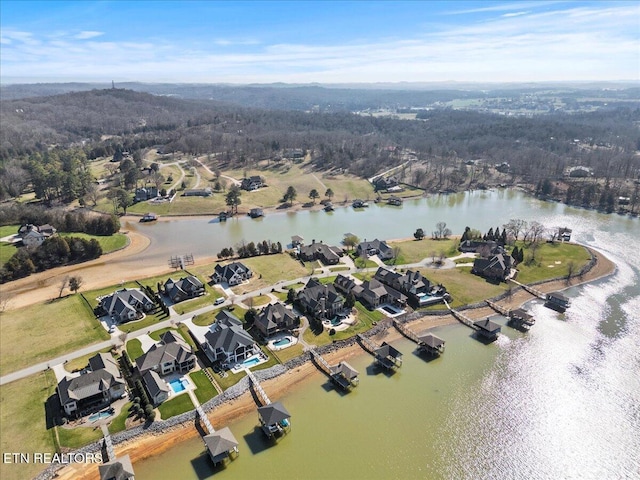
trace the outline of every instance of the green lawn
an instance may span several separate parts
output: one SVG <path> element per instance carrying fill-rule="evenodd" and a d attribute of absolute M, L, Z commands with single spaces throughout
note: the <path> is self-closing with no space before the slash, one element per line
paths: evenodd
<path fill-rule="evenodd" d="M 0 389 L 0 423 L 1 427 L 0 446 L 2 452 L 56 452 L 55 430 L 51 425 L 47 425 L 45 410 L 45 403 L 49 397 L 55 393 L 55 377 L 52 371 L 46 371 L 3 385 Z M 11 464 L 0 462 L 0 477 L 4 480 L 20 480 L 34 477 L 48 465 L 40 464 Z"/>
<path fill-rule="evenodd" d="M 179 395 L 174 398 L 164 402 L 158 407 L 162 419 L 165 420 L 169 418 L 189 411 L 194 409 L 193 403 L 190 397 L 187 393 Z"/>
<path fill-rule="evenodd" d="M 132 362 L 133 362 L 138 358 L 144 354 L 141 344 L 141 340 L 135 338 L 128 341 L 126 345 L 126 350 L 129 357 Z"/>
<path fill-rule="evenodd" d="M 75 294 L 51 301 L 36 304 L 15 310 L 4 311 L 0 325 L 0 373 L 4 375 L 36 363 L 45 361 L 104 340 L 108 340 L 110 336 L 95 317 L 80 295 Z"/>
<path fill-rule="evenodd" d="M 281 281 L 290 280 L 308 275 L 309 271 L 288 254 L 282 253 L 283 254 L 266 255 L 244 259 L 240 261 L 253 271 L 253 276 L 248 284 L 236 286 L 232 290 L 237 294 L 242 294 L 279 283 Z"/>
<path fill-rule="evenodd" d="M 420 241 L 410 240 L 399 242 L 389 242 L 391 248 L 400 248 L 400 252 L 394 263 L 398 265 L 416 263 L 426 258 L 431 258 L 434 254 L 439 256 L 442 251 L 447 256 L 451 256 L 456 254 L 457 240 L 448 239 L 446 240 L 434 240 L 427 238 Z"/>
<path fill-rule="evenodd" d="M 276 353 L 281 362 L 285 363 L 286 362 L 301 355 L 303 352 L 303 348 L 302 344 L 298 343 L 283 350 L 278 350 Z"/>
<path fill-rule="evenodd" d="M 136 282 L 132 281 L 123 284 L 115 285 L 94 290 L 83 292 L 82 294 L 90 305 L 93 310 L 98 306 L 99 302 L 98 297 L 104 297 L 124 288 L 128 289 L 137 288 L 139 289 L 140 287 Z"/>
<path fill-rule="evenodd" d="M 122 408 L 121 412 L 118 416 L 113 419 L 109 426 L 109 430 L 111 434 L 117 433 L 125 430 L 125 424 L 129 414 L 129 409 L 133 403 L 128 401 Z"/>
<path fill-rule="evenodd" d="M 125 234 L 117 233 L 113 235 L 107 236 L 90 235 L 90 234 L 71 232 L 72 233 L 62 232 L 57 233 L 62 237 L 72 237 L 81 238 L 87 240 L 96 239 L 100 244 L 104 254 L 123 248 L 128 244 L 129 240 Z"/>
<path fill-rule="evenodd" d="M 204 371 L 200 370 L 201 371 L 194 372 L 189 375 L 191 379 L 196 386 L 195 394 L 199 402 L 202 404 L 206 402 L 218 394 L 217 390 L 209 380 L 206 375 Z"/>
<path fill-rule="evenodd" d="M 460 268 L 439 270 L 429 269 L 418 269 L 422 274 L 433 283 L 443 284 L 453 298 L 452 307 L 456 308 L 467 304 L 474 303 L 496 296 L 506 291 L 507 287 L 504 282 L 498 285 L 488 282 L 483 278 L 470 273 L 470 267 L 458 267 Z M 426 308 L 435 310 L 446 308 L 443 304 L 439 304 Z"/>
<path fill-rule="evenodd" d="M 219 386 L 225 391 L 226 390 L 241 380 L 247 374 L 243 371 L 239 372 L 240 373 L 235 374 L 230 371 L 226 371 L 226 376 L 223 377 L 217 374 L 214 375 L 214 377 Z"/>
<path fill-rule="evenodd" d="M 11 257 L 17 251 L 17 247 L 10 243 L 0 242 L 0 265 L 4 265 Z M 0 239 L 10 235 L 16 234 L 20 226 L 18 225 L 9 225 L 0 227 Z"/>
<path fill-rule="evenodd" d="M 89 444 L 103 437 L 101 428 L 97 427 L 82 427 L 72 428 L 56 427 L 61 447 L 72 448 L 79 448 Z M 129 409 L 132 403 L 128 401 L 123 407 L 119 415 L 114 418 L 109 425 L 109 431 L 112 434 L 125 430 L 125 423 L 129 413 Z"/>
<path fill-rule="evenodd" d="M 518 272 L 517 280 L 522 283 L 531 283 L 547 279 L 566 276 L 569 271 L 569 265 L 573 264 L 574 273 L 576 273 L 585 265 L 590 261 L 590 254 L 584 247 L 575 244 L 559 243 L 544 243 L 539 246 L 535 253 L 536 262 L 527 266 L 527 260 L 532 253 L 531 247 L 524 247 L 524 259 L 526 260 L 517 266 Z M 518 241 L 518 247 L 522 248 L 522 243 Z"/>
<path fill-rule="evenodd" d="M 334 340 L 342 340 L 353 337 L 354 335 L 368 331 L 373 325 L 373 323 L 381 320 L 386 317 L 380 312 L 376 310 L 370 311 L 359 302 L 356 302 L 355 307 L 357 311 L 356 319 L 356 323 L 346 330 L 336 332 L 334 335 L 329 335 L 328 330 L 323 328 L 323 332 L 317 335 L 309 329 L 305 330 L 302 338 L 308 343 L 313 344 L 318 346 L 322 346 L 330 343 Z"/>
<path fill-rule="evenodd" d="M 257 308 L 263 306 L 267 304 L 272 300 L 269 296 L 265 295 L 261 295 L 259 296 L 251 297 L 243 301 L 244 304 L 250 307 Z"/>
<path fill-rule="evenodd" d="M 80 370 L 87 366 L 90 358 L 94 356 L 98 353 L 107 353 L 111 351 L 111 348 L 106 348 L 99 351 L 94 352 L 72 360 L 64 364 L 65 370 L 70 373 L 75 371 Z"/>

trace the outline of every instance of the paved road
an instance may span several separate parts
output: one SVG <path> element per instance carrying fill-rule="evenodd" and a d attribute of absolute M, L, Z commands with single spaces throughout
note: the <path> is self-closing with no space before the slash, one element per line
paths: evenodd
<path fill-rule="evenodd" d="M 115 332 L 110 340 L 90 345 L 78 350 L 0 377 L 0 386 L 46 370 L 55 366 L 112 346 L 120 347 L 123 343 L 121 339 L 122 332 Z M 234 303 L 242 303 L 251 297 L 269 294 L 275 289 L 286 290 L 289 286 L 299 283 L 306 283 L 311 277 L 324 278 L 339 274 L 346 274 L 370 272 L 375 272 L 379 267 L 359 269 L 351 265 L 348 270 L 331 272 L 328 267 L 323 267 L 323 272 L 286 281 L 281 281 L 275 284 L 241 295 L 234 295 Z M 125 341 L 145 335 L 151 332 L 176 325 L 186 320 L 222 307 L 231 306 L 231 302 L 228 298 L 224 303 L 217 305 L 208 305 L 189 313 L 181 315 L 176 314 L 174 310 L 170 309 L 171 315 L 168 319 L 157 323 L 145 329 L 136 330 L 127 334 Z M 395 268 L 417 268 L 431 265 L 431 259 L 425 259 L 417 263 L 395 266 Z M 455 263 L 450 259 L 446 259 L 444 264 L 439 268 L 455 268 Z"/>

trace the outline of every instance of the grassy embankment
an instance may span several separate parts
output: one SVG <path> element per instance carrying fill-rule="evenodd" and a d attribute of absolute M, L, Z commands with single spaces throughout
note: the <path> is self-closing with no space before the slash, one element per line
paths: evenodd
<path fill-rule="evenodd" d="M 195 392 L 196 397 L 201 404 L 205 403 L 216 395 L 217 395 L 217 390 L 209 380 L 203 370 L 199 370 L 188 375 L 196 386 Z"/>
<path fill-rule="evenodd" d="M 108 334 L 95 317 L 92 311 L 78 293 L 60 298 L 14 310 L 5 311 L 0 322 L 0 371 L 2 375 L 48 360 L 110 338 Z"/>
<path fill-rule="evenodd" d="M 455 239 L 437 240 L 426 238 L 420 241 L 410 240 L 395 242 L 389 242 L 390 248 L 398 248 L 399 252 L 396 259 L 384 263 L 397 265 L 417 263 L 427 258 L 439 257 L 442 253 L 445 257 L 458 255 L 457 248 L 459 242 Z"/>
<path fill-rule="evenodd" d="M 533 251 L 531 247 L 524 247 L 524 257 L 525 261 L 518 265 L 519 274 L 518 272 L 517 280 L 522 283 L 531 283 L 551 278 L 563 277 L 568 275 L 570 268 L 575 275 L 585 265 L 590 261 L 590 253 L 583 247 L 577 244 L 563 243 L 544 243 L 539 246 L 534 255 L 535 261 L 529 262 L 529 257 L 533 255 Z M 523 247 L 523 242 L 517 242 L 518 249 Z"/>
<path fill-rule="evenodd" d="M 184 393 L 162 403 L 158 408 L 162 419 L 165 420 L 169 418 L 189 411 L 195 408 L 191 399 L 187 393 Z"/>

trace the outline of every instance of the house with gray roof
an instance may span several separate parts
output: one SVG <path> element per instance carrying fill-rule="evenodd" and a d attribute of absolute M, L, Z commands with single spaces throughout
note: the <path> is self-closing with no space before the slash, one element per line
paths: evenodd
<path fill-rule="evenodd" d="M 511 269 L 514 263 L 512 257 L 504 252 L 487 258 L 478 258 L 473 261 L 472 273 L 476 274 L 491 280 L 506 281 L 511 272 Z"/>
<path fill-rule="evenodd" d="M 254 326 L 261 332 L 264 337 L 268 337 L 282 330 L 288 330 L 294 327 L 297 323 L 296 316 L 293 311 L 286 308 L 282 303 L 278 302 L 278 303 L 267 305 L 256 317 L 254 321 Z"/>
<path fill-rule="evenodd" d="M 136 365 L 141 375 L 144 375 L 147 371 L 152 370 L 163 376 L 167 375 L 176 371 L 181 372 L 187 372 L 195 367 L 195 356 L 190 345 L 185 342 L 180 335 L 170 330 L 161 335 L 159 343 L 155 344 L 144 354 L 140 357 L 136 359 Z"/>
<path fill-rule="evenodd" d="M 381 304 L 389 303 L 397 305 L 401 307 L 407 304 L 407 296 L 395 289 L 389 286 L 384 284 L 375 278 L 370 279 L 372 280 L 366 281 L 352 289 L 352 292 L 357 299 L 366 306 L 371 309 L 378 308 Z"/>
<path fill-rule="evenodd" d="M 398 273 L 388 269 L 380 267 L 375 274 L 374 278 L 407 296 L 409 302 L 416 307 L 439 302 L 447 296 L 447 290 L 441 285 L 437 285 L 433 284 L 419 272 L 410 270 L 403 273 Z"/>
<path fill-rule="evenodd" d="M 217 362 L 228 365 L 235 365 L 260 352 L 259 348 L 250 334 L 244 330 L 242 321 L 230 312 L 222 309 L 218 314 L 215 322 L 211 325 L 210 329 L 205 335 L 205 342 L 201 345 L 203 350 L 209 359 L 213 362 Z"/>
<path fill-rule="evenodd" d="M 304 312 L 318 319 L 331 319 L 337 314 L 344 309 L 344 298 L 336 289 L 333 284 L 324 285 L 315 278 L 310 278 L 303 290 L 297 293 L 296 300 L 302 308 Z"/>
<path fill-rule="evenodd" d="M 134 471 L 131 460 L 129 455 L 125 455 L 121 457 L 118 457 L 114 460 L 107 462 L 99 466 L 100 480 L 135 480 Z"/>
<path fill-rule="evenodd" d="M 250 279 L 254 273 L 250 269 L 240 262 L 233 262 L 223 266 L 224 265 L 217 264 L 211 277 L 215 283 L 226 283 L 230 286 L 234 286 L 240 284 L 245 281 Z"/>
<path fill-rule="evenodd" d="M 159 376 L 154 370 L 147 370 L 142 377 L 142 381 L 147 391 L 149 398 L 155 407 L 169 398 L 170 388 L 168 384 L 163 380 Z"/>
<path fill-rule="evenodd" d="M 110 295 L 101 298 L 97 310 L 101 315 L 109 315 L 119 323 L 123 323 L 141 318 L 143 317 L 145 312 L 151 311 L 155 305 L 153 301 L 144 293 L 139 289 L 125 289 L 117 291 Z"/>
<path fill-rule="evenodd" d="M 336 289 L 346 295 L 350 293 L 357 284 L 355 282 L 352 278 L 345 276 L 339 273 L 334 281 L 334 285 Z"/>
<path fill-rule="evenodd" d="M 31 224 L 23 224 L 18 231 L 18 235 L 21 239 L 24 246 L 29 247 L 36 247 L 41 245 L 47 239 L 54 235 L 57 230 L 49 224 L 39 226 Z"/>
<path fill-rule="evenodd" d="M 342 248 L 325 244 L 321 241 L 316 243 L 315 238 L 310 245 L 301 245 L 299 248 L 299 259 L 305 261 L 314 261 L 319 260 L 326 265 L 333 265 L 339 263 L 340 257 L 344 256 Z"/>
<path fill-rule="evenodd" d="M 164 294 L 170 298 L 175 303 L 176 303 L 205 294 L 205 288 L 202 282 L 196 277 L 191 275 L 186 277 L 181 278 L 177 281 L 170 278 L 164 283 Z"/>
<path fill-rule="evenodd" d="M 377 239 L 372 240 L 374 241 L 364 241 L 358 244 L 356 248 L 356 254 L 360 257 L 365 256 L 367 257 L 376 255 L 382 260 L 388 260 L 393 258 L 393 250 L 385 241 L 381 241 Z"/>
<path fill-rule="evenodd" d="M 57 391 L 60 402 L 67 416 L 82 416 L 110 405 L 112 401 L 119 399 L 126 393 L 126 385 L 116 362 L 110 354 L 104 353 L 99 353 L 90 359 L 88 367 L 81 375 L 74 377 L 65 376 L 58 384 Z"/>

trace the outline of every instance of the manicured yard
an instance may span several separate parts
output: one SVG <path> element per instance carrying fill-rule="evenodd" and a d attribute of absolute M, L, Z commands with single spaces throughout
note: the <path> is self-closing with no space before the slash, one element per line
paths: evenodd
<path fill-rule="evenodd" d="M 271 302 L 272 299 L 269 296 L 265 295 L 258 295 L 260 296 L 251 297 L 243 301 L 244 304 L 250 307 L 257 308 L 261 306 L 263 306 Z"/>
<path fill-rule="evenodd" d="M 247 374 L 243 371 L 239 372 L 240 373 L 235 374 L 227 370 L 225 378 L 217 374 L 213 375 L 215 379 L 218 384 L 224 391 L 234 385 L 242 379 Z"/>
<path fill-rule="evenodd" d="M 203 326 L 211 325 L 215 320 L 216 315 L 220 312 L 221 309 L 217 309 L 197 316 L 193 321 L 194 325 Z M 236 317 L 243 321 L 247 310 L 238 306 L 233 306 L 230 310 Z"/>
<path fill-rule="evenodd" d="M 561 243 L 542 243 L 535 253 L 536 263 L 526 266 L 527 259 L 532 253 L 531 247 L 524 247 L 524 259 L 526 260 L 517 266 L 518 272 L 517 280 L 522 283 L 530 283 L 547 279 L 566 276 L 569 270 L 569 264 L 573 264 L 574 274 L 580 271 L 581 268 L 589 262 L 590 258 L 590 254 L 584 247 L 575 244 Z M 519 241 L 518 248 L 523 247 Z"/>
<path fill-rule="evenodd" d="M 74 294 L 63 298 L 36 304 L 15 310 L 3 312 L 0 324 L 0 373 L 3 375 L 37 363 L 42 362 L 110 338 L 107 332 L 93 314 L 80 295 Z"/>
<path fill-rule="evenodd" d="M 195 391 L 196 396 L 198 400 L 201 404 L 204 403 L 212 398 L 218 394 L 217 390 L 209 380 L 203 370 L 199 370 L 201 371 L 194 372 L 189 375 L 191 379 L 197 387 Z"/>
<path fill-rule="evenodd" d="M 17 251 L 17 247 L 10 243 L 0 242 L 0 265 L 4 265 L 15 253 Z M 0 239 L 10 235 L 16 234 L 20 226 L 18 225 L 9 225 L 0 227 Z"/>
<path fill-rule="evenodd" d="M 394 263 L 397 265 L 417 263 L 426 258 L 431 258 L 434 254 L 438 257 L 442 251 L 447 256 L 452 256 L 456 255 L 457 241 L 452 239 L 442 240 L 433 240 L 428 237 L 420 241 L 410 240 L 399 242 L 389 242 L 391 248 L 400 248 L 400 252 Z"/>
<path fill-rule="evenodd" d="M 297 344 L 282 350 L 279 350 L 275 353 L 282 363 L 284 363 L 290 360 L 299 356 L 303 353 L 303 348 L 302 344 L 298 343 Z"/>
<path fill-rule="evenodd" d="M 45 404 L 48 398 L 55 393 L 55 377 L 52 371 L 48 371 L 32 375 L 26 378 L 3 385 L 0 390 L 0 423 L 1 427 L 0 448 L 3 452 L 56 452 L 55 429 L 47 424 L 45 409 Z M 4 480 L 21 480 L 27 478 L 32 478 L 44 469 L 47 465 L 30 463 L 26 464 L 17 464 L 0 462 L 0 477 Z"/>
<path fill-rule="evenodd" d="M 89 235 L 89 234 L 73 232 L 69 233 L 65 232 L 57 232 L 62 237 L 72 237 L 81 238 L 87 240 L 96 239 L 100 244 L 104 254 L 123 248 L 128 244 L 129 240 L 125 234 L 117 233 L 113 235 L 107 236 Z"/>
<path fill-rule="evenodd" d="M 237 294 L 242 294 L 272 285 L 279 283 L 281 281 L 294 279 L 308 275 L 309 271 L 302 266 L 299 261 L 293 259 L 287 254 L 281 254 L 267 255 L 243 259 L 239 260 L 245 265 L 253 271 L 253 276 L 247 284 L 234 287 L 231 289 Z"/>
<path fill-rule="evenodd" d="M 382 313 L 376 310 L 372 311 L 367 310 L 360 302 L 356 302 L 355 307 L 357 311 L 356 319 L 356 323 L 346 330 L 336 332 L 334 335 L 329 335 L 328 330 L 324 329 L 318 336 L 309 329 L 304 332 L 303 337 L 306 342 L 320 346 L 328 344 L 335 340 L 341 340 L 349 338 L 359 333 L 365 332 L 373 326 L 373 322 L 377 322 L 386 317 Z"/>
<path fill-rule="evenodd" d="M 126 350 L 130 360 L 133 362 L 138 358 L 144 354 L 141 344 L 141 340 L 135 338 L 128 341 L 126 345 Z"/>
<path fill-rule="evenodd" d="M 94 309 L 98 306 L 99 302 L 98 297 L 103 297 L 114 293 L 119 290 L 125 289 L 140 288 L 140 285 L 137 283 L 132 281 L 121 284 L 111 286 L 99 289 L 83 292 L 82 295 L 87 301 L 91 306 L 92 309 Z"/>
<path fill-rule="evenodd" d="M 161 404 L 158 408 L 162 419 L 165 420 L 169 418 L 194 409 L 194 406 L 189 395 L 186 393 L 182 393 L 184 394 L 179 395 L 172 399 L 166 401 Z"/>
<path fill-rule="evenodd" d="M 63 428 L 65 427 L 56 427 L 61 447 L 72 448 L 80 448 L 103 437 L 101 428 L 91 427 Z M 108 427 L 111 434 L 125 430 L 125 423 L 129 413 L 129 408 L 133 403 L 129 402 L 123 406 L 119 415 L 112 420 Z"/>
<path fill-rule="evenodd" d="M 111 348 L 106 348 L 98 352 L 98 351 L 79 357 L 68 362 L 63 365 L 66 371 L 71 373 L 82 369 L 88 365 L 90 358 L 94 356 L 98 353 L 107 353 L 111 351 Z"/>
<path fill-rule="evenodd" d="M 111 434 L 126 430 L 125 429 L 125 424 L 129 414 L 129 409 L 133 403 L 128 401 L 123 407 L 120 414 L 116 417 L 113 420 L 109 426 L 109 430 Z"/>

